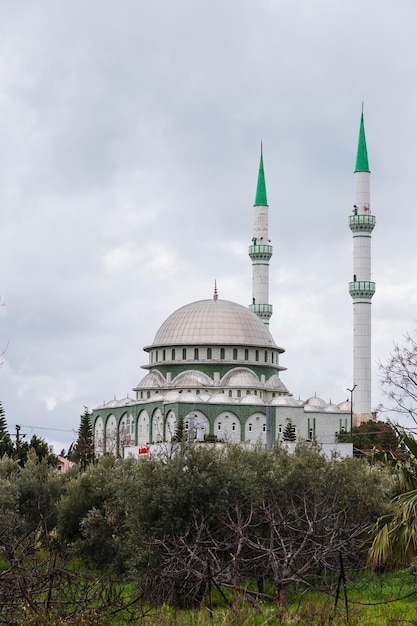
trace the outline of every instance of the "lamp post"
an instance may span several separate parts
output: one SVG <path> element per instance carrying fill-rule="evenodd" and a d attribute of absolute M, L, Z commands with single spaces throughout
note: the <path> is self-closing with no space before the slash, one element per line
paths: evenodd
<path fill-rule="evenodd" d="M 355 389 L 357 386 L 357 384 L 354 384 L 352 388 L 347 388 L 347 391 L 351 392 L 350 393 L 350 437 L 352 441 L 352 437 L 353 417 L 353 393 Z"/>

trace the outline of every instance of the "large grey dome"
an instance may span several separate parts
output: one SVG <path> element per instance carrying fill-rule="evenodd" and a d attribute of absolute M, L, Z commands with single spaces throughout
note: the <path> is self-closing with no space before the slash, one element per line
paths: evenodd
<path fill-rule="evenodd" d="M 266 347 L 273 348 L 277 347 L 267 327 L 257 315 L 242 305 L 229 301 L 217 299 L 210 299 L 195 302 L 182 307 L 168 317 L 156 334 L 152 347 L 184 344 L 243 345 Z"/>

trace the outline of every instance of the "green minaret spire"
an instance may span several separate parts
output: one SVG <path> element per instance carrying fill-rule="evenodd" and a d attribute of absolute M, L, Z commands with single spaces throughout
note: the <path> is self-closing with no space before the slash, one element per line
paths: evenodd
<path fill-rule="evenodd" d="M 265 180 L 263 163 L 262 144 L 261 142 L 261 152 L 259 169 L 258 176 L 256 195 L 254 206 L 268 206 L 267 199 Z"/>
<path fill-rule="evenodd" d="M 367 151 L 364 125 L 363 108 L 362 110 L 359 135 L 357 155 L 356 162 L 355 172 L 370 172 L 369 168 Z"/>

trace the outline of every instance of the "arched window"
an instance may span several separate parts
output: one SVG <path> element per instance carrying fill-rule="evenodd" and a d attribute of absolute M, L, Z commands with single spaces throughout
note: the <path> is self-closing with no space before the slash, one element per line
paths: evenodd
<path fill-rule="evenodd" d="M 236 348 L 234 348 L 233 351 L 233 360 L 237 360 L 238 356 L 238 352 Z"/>
<path fill-rule="evenodd" d="M 196 348 L 194 350 L 194 360 L 199 360 L 199 350 L 200 349 Z"/>
<path fill-rule="evenodd" d="M 220 357 L 223 361 L 225 358 L 225 349 L 223 348 L 221 348 L 220 353 Z"/>
<path fill-rule="evenodd" d="M 158 361 L 158 350 L 156 350 L 156 354 L 155 359 L 157 363 Z"/>
<path fill-rule="evenodd" d="M 237 391 L 237 397 L 241 397 L 241 391 L 239 388 Z"/>
<path fill-rule="evenodd" d="M 232 397 L 232 390 L 229 390 L 228 393 L 229 397 Z"/>
<path fill-rule="evenodd" d="M 246 361 L 249 360 L 249 350 L 247 349 L 245 349 L 245 359 Z"/>
<path fill-rule="evenodd" d="M 182 359 L 185 360 L 186 360 L 187 356 L 187 353 L 186 348 L 183 348 L 182 353 Z"/>
<path fill-rule="evenodd" d="M 265 362 L 269 361 L 268 360 L 268 352 L 266 351 L 265 350 L 264 357 Z"/>
<path fill-rule="evenodd" d="M 212 348 L 207 348 L 207 359 L 212 359 Z"/>
<path fill-rule="evenodd" d="M 255 360 L 258 361 L 259 361 L 259 350 L 256 350 L 255 353 Z"/>
<path fill-rule="evenodd" d="M 163 353 L 163 355 L 162 356 L 164 362 L 166 359 L 166 351 L 164 348 Z"/>
<path fill-rule="evenodd" d="M 171 354 L 171 360 L 174 361 L 175 361 L 176 356 L 175 355 L 175 349 L 172 349 Z"/>

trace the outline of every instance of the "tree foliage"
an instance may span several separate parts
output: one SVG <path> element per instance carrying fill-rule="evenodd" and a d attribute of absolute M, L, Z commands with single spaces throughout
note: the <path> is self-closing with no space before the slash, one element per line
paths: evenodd
<path fill-rule="evenodd" d="M 138 548 L 128 562 L 131 571 L 140 577 L 152 601 L 167 601 L 186 607 L 198 603 L 210 584 L 220 587 L 231 586 L 241 590 L 247 578 L 258 579 L 260 590 L 272 585 L 274 599 L 285 603 L 289 587 L 320 571 L 323 579 L 336 568 L 341 552 L 354 568 L 363 563 L 365 557 L 358 532 L 382 511 L 380 484 L 381 474 L 355 459 L 329 461 L 316 450 L 300 447 L 293 456 L 279 446 L 269 453 L 262 450 L 249 451 L 233 447 L 221 452 L 195 449 L 164 466 L 152 460 L 143 464 L 136 499 L 137 513 L 127 520 L 131 544 Z"/>
<path fill-rule="evenodd" d="M 7 430 L 7 424 L 4 409 L 0 401 L 0 459 L 6 456 L 17 460 L 22 467 L 25 465 L 28 460 L 30 453 L 34 452 L 39 460 L 46 459 L 49 465 L 56 467 L 58 460 L 56 456 L 50 452 L 48 444 L 42 439 L 33 434 L 30 441 L 26 441 L 22 436 L 18 437 L 16 434 L 16 440 L 13 442 L 11 437 Z"/>
<path fill-rule="evenodd" d="M 402 416 L 406 416 L 412 418 L 417 424 L 417 340 L 407 333 L 404 345 L 395 344 L 394 349 L 386 363 L 379 363 L 379 368 L 381 388 L 387 400 L 388 404 L 381 407 L 382 410 L 394 412 Z"/>
<path fill-rule="evenodd" d="M 389 422 L 369 420 L 360 424 L 359 426 L 354 426 L 350 432 L 342 432 L 338 433 L 338 442 L 352 442 L 355 456 L 369 455 L 374 450 L 379 450 L 396 454 L 401 454 L 401 445 L 400 438 L 395 429 Z"/>
<path fill-rule="evenodd" d="M 285 428 L 283 432 L 283 439 L 286 441 L 295 441 L 296 437 L 295 428 L 291 419 L 292 418 L 287 418 Z"/>
<path fill-rule="evenodd" d="M 10 457 L 13 455 L 13 443 L 7 429 L 7 424 L 4 409 L 2 404 L 0 401 L 0 458 L 6 455 Z"/>
<path fill-rule="evenodd" d="M 257 581 L 257 588 L 251 591 L 285 604 L 290 589 L 295 585 L 309 583 L 318 575 L 323 586 L 333 581 L 341 553 L 347 568 L 360 568 L 364 563 L 366 553 L 360 532 L 385 512 L 385 474 L 359 459 L 326 459 L 317 449 L 298 446 L 293 455 L 279 445 L 270 450 L 229 445 L 221 447 L 185 443 L 176 445 L 174 456 L 144 458 L 138 462 L 105 456 L 82 472 L 75 471 L 62 476 L 32 452 L 24 468 L 15 460 L 5 457 L 0 462 L 0 551 L 14 573 L 8 580 L 9 589 L 21 599 L 24 588 L 16 592 L 17 581 L 27 579 L 28 599 L 37 611 L 48 596 L 47 571 L 56 597 L 64 598 L 66 591 L 60 584 L 74 573 L 66 568 L 67 559 L 79 558 L 87 566 L 111 575 L 129 576 L 136 581 L 143 601 L 152 603 L 169 603 L 182 607 L 194 606 L 215 587 L 219 594 L 230 588 L 246 594 L 248 581 Z M 41 596 L 36 599 L 34 563 L 38 558 Z"/>
<path fill-rule="evenodd" d="M 407 451 L 406 460 L 398 459 L 393 453 L 378 453 L 375 458 L 391 469 L 396 485 L 396 491 L 392 499 L 389 511 L 384 515 L 379 517 L 376 522 L 368 527 L 367 532 L 372 541 L 368 556 L 368 564 L 373 569 L 383 567 L 391 568 L 410 563 L 417 557 L 417 441 L 402 429 L 398 429 L 403 445 Z"/>
<path fill-rule="evenodd" d="M 93 434 L 90 419 L 90 414 L 87 407 L 84 407 L 84 413 L 82 414 L 79 428 L 77 441 L 71 454 L 71 460 L 77 463 L 79 463 L 82 469 L 86 469 L 87 466 L 94 461 L 94 457 Z"/>

